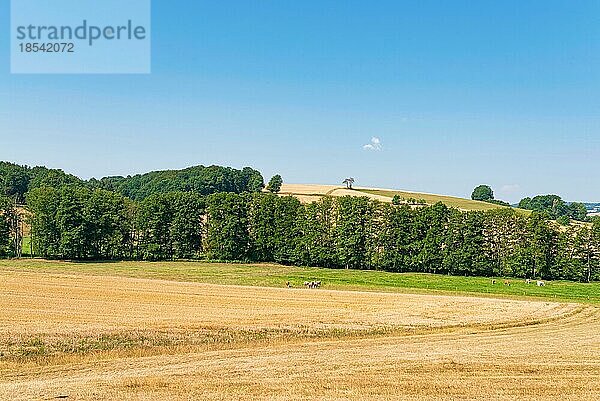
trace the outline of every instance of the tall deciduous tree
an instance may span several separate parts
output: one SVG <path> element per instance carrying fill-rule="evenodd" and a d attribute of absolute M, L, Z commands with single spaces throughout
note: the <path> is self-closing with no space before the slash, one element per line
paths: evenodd
<path fill-rule="evenodd" d="M 211 259 L 226 260 L 248 260 L 251 255 L 251 246 L 248 222 L 248 211 L 249 197 L 246 195 L 242 195 L 230 193 L 219 193 L 208 196 L 207 200 L 207 227 L 206 248 L 207 254 Z"/>
<path fill-rule="evenodd" d="M 528 237 L 527 252 L 530 256 L 531 278 L 539 277 L 547 279 L 555 278 L 556 273 L 553 267 L 555 261 L 558 237 L 556 232 L 552 230 L 548 223 L 545 219 L 543 214 L 537 213 L 533 213 L 528 222 Z"/>
<path fill-rule="evenodd" d="M 172 220 L 170 223 L 170 232 L 173 250 L 173 258 L 184 259 L 199 258 L 203 251 L 202 247 L 205 209 L 205 198 L 199 194 L 193 193 L 176 193 L 166 195 L 172 209 Z"/>
<path fill-rule="evenodd" d="M 334 233 L 335 221 L 335 206 L 336 200 L 331 197 L 323 197 L 321 200 L 307 204 L 303 208 L 300 212 L 298 227 L 298 237 L 296 252 L 296 259 L 298 264 L 311 266 L 338 267 L 335 256 L 335 237 Z"/>
<path fill-rule="evenodd" d="M 267 186 L 267 190 L 273 193 L 279 193 L 281 189 L 283 182 L 281 175 L 277 174 L 272 177 L 269 182 Z"/>
<path fill-rule="evenodd" d="M 32 235 L 33 246 L 35 254 L 44 257 L 51 258 L 55 258 L 59 257 L 59 253 L 61 233 L 58 224 L 57 217 L 57 213 L 61 198 L 59 190 L 55 188 L 45 187 L 32 189 L 27 196 L 27 202 L 31 215 L 30 219 Z"/>
<path fill-rule="evenodd" d="M 103 190 L 97 189 L 90 192 L 86 199 L 83 212 L 86 228 L 86 247 L 85 252 L 88 257 L 94 259 L 118 259 L 129 255 L 129 246 L 131 231 L 131 220 L 128 214 L 127 201 L 121 195 Z"/>
<path fill-rule="evenodd" d="M 443 203 L 439 202 L 432 206 L 421 209 L 416 218 L 414 229 L 416 241 L 412 246 L 416 247 L 413 259 L 413 263 L 421 271 L 431 273 L 439 273 L 443 268 L 443 251 L 446 246 L 446 236 L 449 225 L 449 218 L 450 210 Z"/>
<path fill-rule="evenodd" d="M 10 238 L 10 220 L 9 215 L 11 207 L 10 198 L 0 195 L 0 257 L 5 257 L 11 255 Z"/>
<path fill-rule="evenodd" d="M 340 266 L 347 268 L 367 268 L 371 266 L 371 255 L 374 236 L 372 225 L 374 222 L 373 216 L 374 210 L 372 202 L 366 197 L 360 197 L 344 196 L 337 199 L 335 230 L 335 249 L 338 262 Z"/>
<path fill-rule="evenodd" d="M 381 228 L 378 232 L 377 239 L 377 249 L 375 253 L 376 264 L 386 270 L 402 272 L 411 270 L 412 258 L 414 250 L 411 244 L 415 241 L 412 228 L 416 213 L 407 205 L 395 204 L 382 206 Z"/>
<path fill-rule="evenodd" d="M 586 221 L 587 219 L 587 210 L 584 204 L 578 202 L 574 202 L 568 205 L 568 217 L 569 217 L 575 220 L 582 221 Z"/>
<path fill-rule="evenodd" d="M 485 201 L 489 201 L 494 199 L 494 195 L 493 191 L 491 187 L 487 185 L 478 185 L 473 191 L 471 196 L 472 200 Z"/>

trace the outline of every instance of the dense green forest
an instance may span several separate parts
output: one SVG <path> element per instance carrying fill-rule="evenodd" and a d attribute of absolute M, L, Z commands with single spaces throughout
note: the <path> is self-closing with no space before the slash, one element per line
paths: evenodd
<path fill-rule="evenodd" d="M 214 166 L 195 166 L 180 170 L 155 171 L 139 175 L 124 177 L 107 177 L 85 181 L 75 176 L 58 169 L 49 169 L 45 167 L 28 167 L 6 162 L 0 162 L 0 193 L 14 199 L 21 204 L 25 202 L 27 192 L 34 189 L 44 187 L 51 187 L 58 188 L 64 185 L 75 185 L 93 189 L 99 188 L 115 192 L 134 200 L 140 200 L 157 193 L 182 192 L 194 192 L 205 195 L 220 192 L 232 192 L 236 193 L 261 191 L 264 186 L 264 180 L 260 172 L 248 167 L 239 170 L 228 167 Z"/>
<path fill-rule="evenodd" d="M 202 166 L 195 166 L 180 170 L 174 170 L 156 171 L 139 175 L 124 177 L 106 177 L 99 180 L 93 179 L 88 182 L 89 186 L 118 192 L 125 196 L 135 200 L 142 200 L 154 194 L 176 192 L 193 192 L 205 195 L 220 192 L 231 192 L 236 193 L 261 191 L 264 186 L 264 180 L 260 172 L 248 167 L 238 170 L 229 167 L 213 166 L 206 167 Z"/>
<path fill-rule="evenodd" d="M 76 260 L 109 259 L 160 260 L 185 259 L 237 260 L 354 269 L 378 269 L 396 272 L 423 272 L 458 275 L 503 276 L 588 281 L 600 279 L 600 218 L 589 224 L 561 226 L 547 219 L 547 215 L 535 212 L 528 217 L 508 209 L 479 212 L 462 212 L 439 203 L 432 206 L 414 207 L 383 203 L 364 197 L 325 197 L 318 202 L 302 204 L 295 198 L 266 193 L 217 193 L 206 196 L 193 192 L 157 193 L 137 202 L 114 192 L 71 185 L 59 188 L 43 187 L 32 189 L 27 196 L 27 204 L 31 214 L 33 249 L 37 256 Z M 4 200 L 0 227 L 0 248 L 5 255 L 11 255 L 11 217 L 15 215 L 11 202 Z"/>

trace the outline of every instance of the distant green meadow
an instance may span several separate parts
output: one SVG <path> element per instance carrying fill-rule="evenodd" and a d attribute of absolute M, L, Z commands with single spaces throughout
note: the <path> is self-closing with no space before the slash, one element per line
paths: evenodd
<path fill-rule="evenodd" d="M 25 237 L 23 237 L 22 246 L 22 255 L 25 256 L 31 256 L 31 237 L 27 236 Z"/>
<path fill-rule="evenodd" d="M 302 288 L 305 281 L 322 281 L 322 289 L 414 293 L 422 293 L 519 298 L 531 298 L 560 301 L 591 303 L 600 304 L 600 283 L 581 283 L 566 281 L 545 281 L 545 286 L 539 288 L 534 281 L 529 284 L 519 279 L 464 277 L 416 273 L 394 273 L 378 271 L 334 269 L 284 266 L 272 264 L 248 264 L 176 261 L 172 262 L 74 262 L 50 261 L 39 259 L 20 259 L 18 260 L 0 260 L 0 271 L 14 271 L 115 276 L 232 285 L 278 287 L 285 287 L 288 281 L 292 287 Z"/>

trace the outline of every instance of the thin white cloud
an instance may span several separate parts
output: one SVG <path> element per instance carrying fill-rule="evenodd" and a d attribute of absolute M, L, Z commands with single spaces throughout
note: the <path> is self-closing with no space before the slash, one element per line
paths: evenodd
<path fill-rule="evenodd" d="M 376 137 L 372 137 L 371 142 L 362 146 L 364 150 L 373 151 L 380 151 L 382 148 L 382 146 L 380 138 Z"/>

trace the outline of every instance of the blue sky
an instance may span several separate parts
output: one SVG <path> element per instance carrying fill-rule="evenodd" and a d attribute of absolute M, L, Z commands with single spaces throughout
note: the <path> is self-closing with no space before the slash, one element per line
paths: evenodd
<path fill-rule="evenodd" d="M 524 196 L 555 192 L 567 200 L 600 201 L 600 1 L 583 1 L 190 1 L 170 2 L 152 1 L 152 75 L 10 75 L 9 30 L 0 36 L 0 159 L 26 164 L 54 166 L 83 177 L 128 174 L 200 164 L 214 164 L 257 167 L 267 177 L 280 172 L 287 183 L 339 183 L 346 176 L 356 177 L 357 184 L 466 196 L 480 183 L 492 184 L 498 198 L 516 202 Z M 0 26 L 10 26 L 8 0 L 0 7 Z M 379 143 L 366 149 L 375 137 Z"/>

